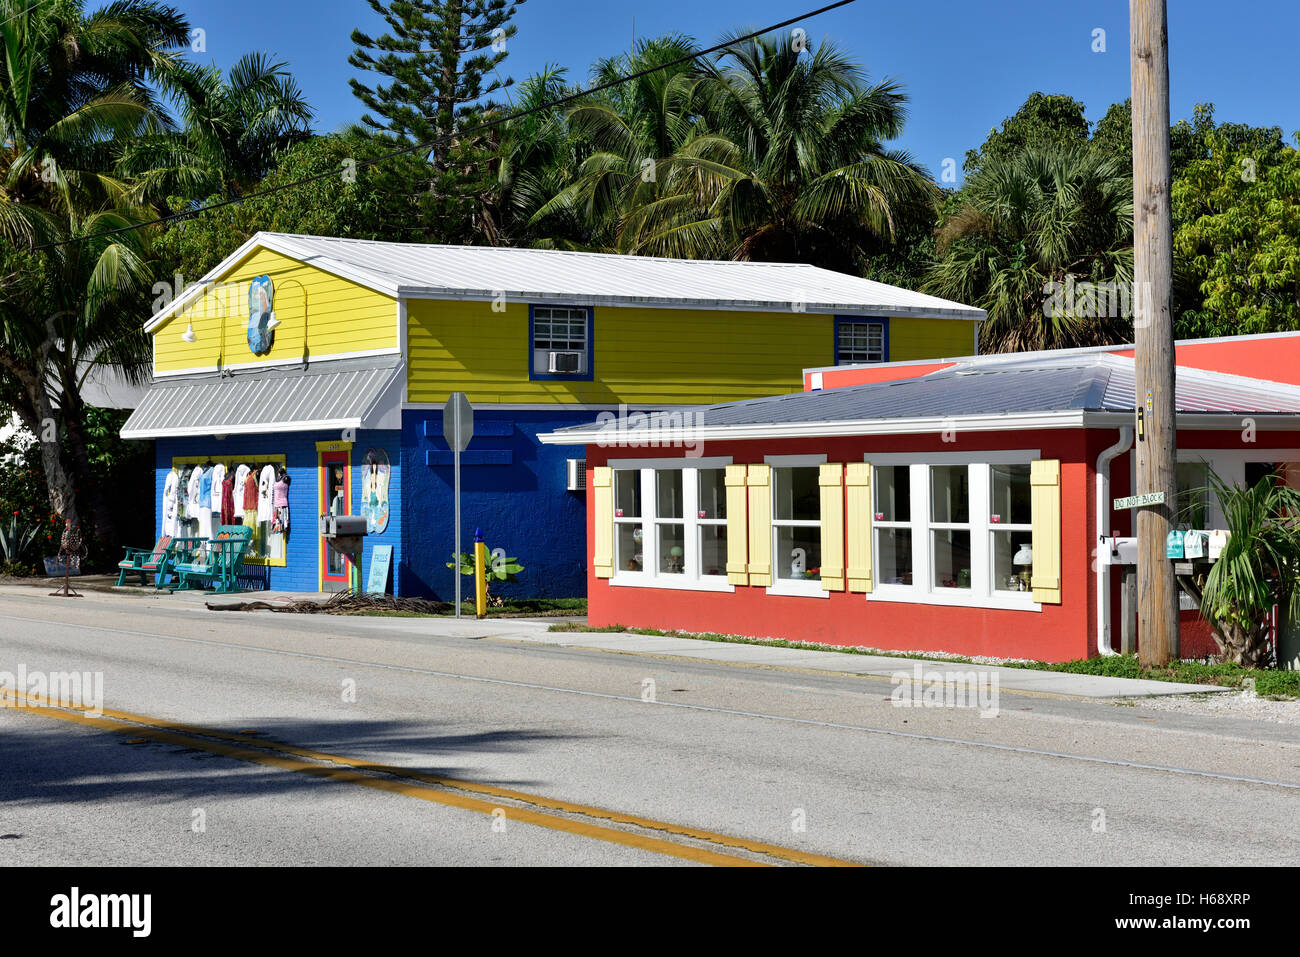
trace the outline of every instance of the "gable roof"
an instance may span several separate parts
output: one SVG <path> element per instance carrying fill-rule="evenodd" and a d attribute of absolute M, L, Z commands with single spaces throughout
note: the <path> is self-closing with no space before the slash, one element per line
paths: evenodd
<path fill-rule="evenodd" d="M 685 430 L 698 439 L 745 438 L 803 435 L 893 434 L 909 431 L 941 431 L 959 423 L 966 429 L 987 431 L 1020 428 L 1075 427 L 1132 422 L 1136 383 L 1133 359 L 1106 353 L 1052 355 L 1040 352 L 1018 361 L 1010 357 L 992 364 L 973 359 L 917 377 L 696 407 L 644 420 L 636 428 L 619 427 L 618 444 L 665 443 Z M 1175 406 L 1178 415 L 1216 416 L 1239 424 L 1241 415 L 1300 417 L 1300 387 L 1181 367 L 1177 371 Z M 607 422 L 564 428 L 541 438 L 554 444 L 582 444 L 608 438 Z"/>
<path fill-rule="evenodd" d="M 267 249 L 394 297 L 490 300 L 504 295 L 507 300 L 588 305 L 703 308 L 707 309 L 984 320 L 984 310 L 905 289 L 804 264 L 692 260 L 526 248 L 398 243 L 291 234 L 259 232 L 144 326 L 149 332 L 257 247 Z"/>

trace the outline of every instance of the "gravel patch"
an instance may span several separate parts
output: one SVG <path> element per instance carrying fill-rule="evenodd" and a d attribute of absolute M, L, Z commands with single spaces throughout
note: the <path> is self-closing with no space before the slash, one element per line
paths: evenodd
<path fill-rule="evenodd" d="M 1200 715 L 1251 719 L 1273 723 L 1300 724 L 1300 700 L 1273 700 L 1257 695 L 1253 690 L 1244 690 L 1239 693 L 1206 695 L 1197 694 L 1137 699 L 1113 699 L 1113 703 L 1158 710 Z"/>

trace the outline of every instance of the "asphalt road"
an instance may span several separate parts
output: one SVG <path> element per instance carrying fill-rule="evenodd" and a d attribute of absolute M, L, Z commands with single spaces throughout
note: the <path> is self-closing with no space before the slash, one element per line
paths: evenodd
<path fill-rule="evenodd" d="M 88 718 L 74 710 L 25 706 L 0 710 L 0 862 L 11 864 L 631 865 L 765 863 L 1144 865 L 1300 864 L 1300 728 L 1003 692 L 996 719 L 962 708 L 893 708 L 887 681 L 566 648 L 498 639 L 491 621 L 454 629 L 436 620 L 201 612 L 174 599 L 95 594 L 79 600 L 53 599 L 34 589 L 4 586 L 0 591 L 0 671 L 89 671 L 103 674 L 104 715 Z"/>

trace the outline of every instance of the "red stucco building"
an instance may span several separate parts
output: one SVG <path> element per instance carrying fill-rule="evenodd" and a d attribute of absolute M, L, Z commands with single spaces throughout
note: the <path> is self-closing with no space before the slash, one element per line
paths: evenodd
<path fill-rule="evenodd" d="M 1106 653 L 1118 646 L 1120 566 L 1108 564 L 1114 537 L 1131 535 L 1132 512 L 1113 510 L 1112 499 L 1133 494 L 1134 392 L 1132 350 L 1121 347 L 808 370 L 803 393 L 595 423 L 546 434 L 542 442 L 585 446 L 588 486 L 589 623 L 717 632 L 848 645 L 1059 661 Z M 1300 334 L 1180 343 L 1177 393 L 1180 524 L 1210 530 L 1224 524 L 1212 496 L 1203 492 L 1210 468 L 1231 483 L 1253 481 L 1270 470 L 1300 476 L 1300 378 Z M 1181 653 L 1187 658 L 1212 653 L 1215 644 L 1194 608 L 1187 605 Z"/>

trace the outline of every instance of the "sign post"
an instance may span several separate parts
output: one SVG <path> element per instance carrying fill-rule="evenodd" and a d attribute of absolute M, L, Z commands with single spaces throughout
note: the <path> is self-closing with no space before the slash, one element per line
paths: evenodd
<path fill-rule="evenodd" d="M 453 452 L 454 488 L 454 559 L 453 564 L 455 571 L 455 617 L 461 618 L 461 487 L 460 454 L 468 445 L 473 435 L 473 410 L 464 392 L 455 392 L 450 395 L 443 411 L 443 435 Z"/>

